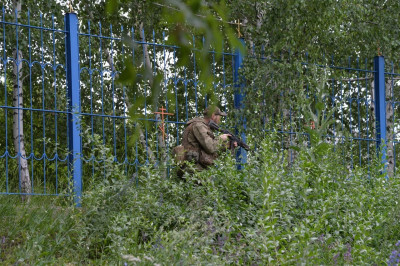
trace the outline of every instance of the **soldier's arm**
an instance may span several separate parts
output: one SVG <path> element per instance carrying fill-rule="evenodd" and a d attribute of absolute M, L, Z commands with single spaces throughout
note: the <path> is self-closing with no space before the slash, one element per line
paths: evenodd
<path fill-rule="evenodd" d="M 193 126 L 193 132 L 196 138 L 199 142 L 202 147 L 207 153 L 212 154 L 220 150 L 221 146 L 223 146 L 219 139 L 214 139 L 210 136 L 207 133 L 208 129 L 207 126 L 201 123 L 199 123 Z"/>

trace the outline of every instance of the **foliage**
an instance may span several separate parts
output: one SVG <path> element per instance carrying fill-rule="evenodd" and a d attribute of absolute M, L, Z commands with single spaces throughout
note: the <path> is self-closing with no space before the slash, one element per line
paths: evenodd
<path fill-rule="evenodd" d="M 400 209 L 396 197 L 400 191 L 399 178 L 387 179 L 380 172 L 380 163 L 374 162 L 369 168 L 356 168 L 350 173 L 332 148 L 300 148 L 299 155 L 291 167 L 282 167 L 285 163 L 279 150 L 279 138 L 273 135 L 265 139 L 257 152 L 249 157 L 249 165 L 242 171 L 236 171 L 235 161 L 228 154 L 218 161 L 218 166 L 183 179 L 171 178 L 161 178 L 158 169 L 146 168 L 129 181 L 114 179 L 99 183 L 84 197 L 82 210 L 69 207 L 63 199 L 53 200 L 38 198 L 27 205 L 16 208 L 12 198 L 2 198 L 0 208 L 3 214 L 0 235 L 2 239 L 0 259 L 5 263 L 14 263 L 21 259 L 26 263 L 48 262 L 83 263 L 96 262 L 107 263 L 126 262 L 130 264 L 222 264 L 227 263 L 256 264 L 285 264 L 289 263 L 322 264 L 346 263 L 359 264 L 385 263 L 398 240 L 400 229 L 397 222 Z M 308 157 L 312 152 L 313 160 Z"/>
<path fill-rule="evenodd" d="M 2 225 L 0 231 L 0 258 L 1 264 L 10 264 L 14 263 L 29 264 L 35 261 L 47 264 L 66 263 L 80 257 L 81 252 L 75 249 L 78 244 L 80 232 L 83 228 L 79 224 L 77 217 L 79 214 L 72 205 L 65 205 L 62 199 L 56 199 L 39 197 L 31 198 L 30 202 L 26 204 L 20 203 L 20 197 L 16 196 L 2 195 L 0 199 L 0 210 L 2 213 L 0 220 Z"/>
<path fill-rule="evenodd" d="M 162 42 L 173 47 L 180 47 L 166 53 L 173 54 L 173 66 L 168 66 L 168 71 L 177 73 L 185 77 L 187 72 L 193 72 L 196 91 L 198 82 L 200 94 L 205 97 L 205 105 L 213 103 L 219 104 L 220 95 L 215 94 L 215 74 L 210 66 L 220 64 L 224 50 L 224 45 L 241 50 L 243 54 L 245 49 L 233 32 L 232 28 L 226 23 L 229 19 L 229 12 L 224 1 L 206 6 L 199 0 L 190 1 L 186 3 L 180 0 L 170 0 L 165 3 L 178 12 L 172 12 L 167 8 L 163 9 L 163 14 L 160 20 L 167 28 L 167 32 L 163 34 Z M 167 93 L 165 105 L 171 105 L 171 109 L 179 104 L 178 101 L 185 101 L 183 97 L 178 97 L 176 90 L 177 84 L 165 85 L 168 77 L 165 72 L 165 47 L 164 50 L 164 70 L 156 70 L 156 66 L 151 67 L 151 63 L 141 62 L 146 60 L 141 59 L 133 66 L 129 56 L 125 62 L 125 67 L 118 81 L 122 84 L 126 85 L 135 100 L 130 109 L 130 119 L 136 123 L 143 114 L 143 108 L 144 102 L 151 109 L 157 111 L 157 106 L 163 104 L 164 99 L 161 95 L 162 91 L 172 90 L 172 94 Z M 108 2 L 109 11 L 119 14 L 117 7 L 124 4 L 124 1 L 113 0 Z M 151 100 L 146 102 L 147 93 L 141 93 L 138 98 L 136 94 L 142 90 L 145 85 L 141 84 L 143 80 L 150 85 Z M 129 42 L 131 47 L 137 47 L 137 43 Z M 173 89 L 168 87 L 175 87 L 175 96 Z M 200 35 L 201 41 L 196 42 Z M 197 110 L 197 97 L 196 99 L 196 112 Z M 157 64 L 155 59 L 152 64 Z M 212 57 L 209 55 L 212 50 Z"/>
<path fill-rule="evenodd" d="M 359 70 L 364 61 L 357 57 L 372 57 L 380 51 L 387 57 L 395 58 L 399 55 L 398 30 L 392 26 L 398 19 L 399 4 L 392 1 L 382 2 L 372 0 L 354 1 L 284 1 L 280 0 L 254 1 L 243 0 L 239 1 L 150 1 L 102 0 L 94 2 L 87 1 L 71 2 L 79 17 L 81 57 L 82 113 L 90 113 L 125 116 L 128 105 L 133 123 L 126 130 L 124 120 L 85 115 L 81 119 L 92 126 L 92 139 L 95 134 L 102 135 L 103 143 L 117 145 L 114 153 L 115 159 L 121 162 L 128 158 L 131 164 L 147 149 L 136 142 L 139 128 L 135 122 L 146 120 L 151 121 L 142 126 L 148 146 L 158 147 L 157 127 L 149 114 L 162 105 L 176 114 L 177 122 L 182 122 L 197 114 L 211 100 L 228 109 L 230 117 L 242 115 L 234 112 L 232 97 L 234 90 L 232 73 L 233 57 L 221 54 L 221 50 L 230 53 L 240 45 L 234 33 L 236 20 L 240 18 L 242 37 L 249 48 L 242 72 L 246 95 L 243 112 L 249 129 L 247 139 L 256 140 L 267 130 L 296 133 L 282 136 L 284 149 L 303 141 L 302 125 L 310 122 L 302 113 L 302 95 L 306 94 L 312 99 L 316 88 L 315 84 L 323 78 L 321 73 L 312 69 L 314 61 L 322 66 L 336 64 Z M 337 119 L 327 131 L 337 139 L 345 139 L 342 147 L 352 151 L 360 147 L 361 152 L 355 152 L 354 161 L 367 162 L 374 144 L 374 115 L 370 108 L 372 104 L 371 72 L 327 69 L 324 105 L 328 107 L 337 106 L 333 116 Z M 67 155 L 67 115 L 27 110 L 24 114 L 26 148 L 36 158 L 43 158 L 43 162 L 32 160 L 29 165 L 35 177 L 48 176 L 47 184 L 55 183 L 56 179 L 68 171 L 65 159 Z M 31 76 L 24 79 L 24 107 L 29 108 L 66 111 L 65 74 L 60 66 L 55 73 L 49 64 L 42 69 L 39 64 L 33 64 Z M 55 1 L 23 1 L 19 23 L 28 24 L 27 10 L 31 10 L 29 24 L 37 26 L 43 25 L 52 29 L 51 13 L 55 13 L 55 28 L 62 28 L 63 14 L 68 4 Z M 50 32 L 19 26 L 19 46 L 27 59 L 30 46 L 32 61 L 53 61 L 53 39 Z M 9 59 L 16 44 L 16 26 L 9 24 L 2 27 L 7 40 L 2 50 Z M 1 66 L 9 91 L 0 94 L 0 102 L 11 98 L 11 69 Z M 183 128 L 181 124 L 169 123 L 169 130 L 177 135 L 170 134 L 167 145 L 174 146 Z M 107 39 L 88 38 L 89 26 L 91 34 L 106 36 L 128 36 L 137 42 L 119 42 Z M 63 65 L 64 41 L 55 41 L 55 53 Z M 7 0 L 5 4 L 5 20 L 13 22 L 12 1 Z M 1 110 L 0 122 L 12 125 L 12 114 Z M 9 159 L 10 177 L 17 176 L 17 162 Z M 143 57 L 145 45 L 152 65 L 149 70 Z M 95 69 L 103 68 L 105 72 L 116 70 L 112 79 L 108 73 L 101 77 Z M 165 49 L 151 43 L 180 46 L 180 49 Z M 167 72 L 159 58 L 161 54 L 167 54 Z M 128 153 L 124 141 L 128 135 L 132 138 Z M 0 145 L 1 151 L 5 152 L 6 140 L 2 137 Z M 93 171 L 92 165 L 83 163 L 84 171 Z M 3 127 L 0 134 L 8 137 L 8 144 L 13 143 Z M 56 153 L 61 160 L 47 160 L 44 154 L 52 158 Z M 91 155 L 89 145 L 82 152 L 87 157 Z M 353 160 L 353 154 L 348 152 L 343 160 Z M 362 132 L 365 136 L 351 136 L 349 132 Z M 62 32 L 55 32 L 56 40 L 63 38 Z M 15 156 L 13 144 L 6 149 Z M 233 119 L 229 119 L 228 126 L 237 126 Z M 23 71 L 25 75 L 29 72 L 25 63 Z M 30 33 L 32 41 L 31 45 L 26 38 Z M 365 68 L 371 70 L 370 59 Z M 121 84 L 115 83 L 119 74 Z M 354 137 L 367 140 L 352 141 Z M 137 43 L 146 40 L 149 44 Z M 356 123 L 359 114 L 361 123 Z M 346 79 L 356 80 L 346 83 Z M 149 161 L 147 157 L 142 163 Z"/>
<path fill-rule="evenodd" d="M 221 159 L 216 167 L 182 180 L 173 178 L 164 179 L 157 168 L 143 168 L 127 182 L 122 179 L 123 171 L 115 161 L 117 156 L 108 148 L 105 138 L 113 134 L 112 128 L 104 128 L 104 118 L 83 121 L 93 127 L 84 132 L 86 159 L 95 156 L 105 161 L 92 167 L 82 209 L 70 208 L 70 198 L 35 198 L 25 205 L 10 197 L 1 197 L 0 259 L 1 263 L 86 264 L 115 264 L 125 262 L 131 264 L 353 264 L 381 264 L 387 262 L 400 233 L 398 197 L 400 186 L 399 178 L 387 178 L 381 173 L 382 165 L 372 158 L 360 158 L 361 166 L 348 167 L 351 150 L 326 136 L 334 130 L 330 127 L 341 115 L 350 122 L 354 113 L 339 113 L 331 99 L 340 96 L 341 81 L 335 83 L 336 72 L 345 73 L 350 80 L 360 73 L 320 68 L 302 64 L 304 51 L 318 53 L 375 55 L 380 46 L 387 55 L 398 56 L 397 30 L 391 27 L 398 19 L 398 4 L 388 1 L 384 3 L 373 1 L 280 1 L 227 1 L 228 8 L 208 0 L 209 7 L 200 6 L 201 1 L 168 1 L 170 7 L 180 7 L 183 12 L 163 13 L 149 1 L 110 1 L 106 6 L 80 2 L 77 10 L 91 10 L 86 15 L 95 21 L 105 9 L 127 15 L 122 24 L 140 26 L 140 20 L 147 22 L 144 27 L 156 26 L 158 32 L 165 28 L 165 23 L 175 23 L 169 39 L 180 43 L 183 52 L 178 67 L 179 74 L 195 71 L 185 65 L 194 53 L 200 68 L 201 98 L 210 93 L 212 85 L 210 66 L 212 61 L 205 55 L 210 46 L 220 52 L 222 39 L 221 28 L 228 37 L 228 44 L 235 46 L 236 40 L 226 22 L 231 19 L 225 14 L 230 7 L 232 19 L 240 18 L 248 24 L 243 30 L 248 44 L 265 45 L 271 52 L 282 52 L 280 56 L 273 55 L 261 58 L 251 58 L 245 63 L 242 74 L 246 79 L 247 105 L 244 111 L 250 124 L 264 129 L 248 135 L 250 140 L 256 140 L 261 134 L 267 138 L 258 142 L 257 151 L 249 155 L 248 164 L 243 171 L 236 172 L 234 160 L 228 156 Z M 131 68 L 127 67 L 120 80 L 130 88 L 128 94 L 133 95 L 141 89 L 136 73 L 145 76 L 140 80 L 153 88 L 152 102 L 156 103 L 162 77 L 145 68 L 146 63 L 142 62 Z M 282 135 L 266 135 L 264 128 L 258 126 L 266 123 L 265 111 L 269 111 L 271 127 L 308 133 L 294 141 L 297 145 L 281 147 Z M 217 40 L 214 44 L 206 43 L 193 53 L 188 53 L 194 44 L 191 33 L 205 34 L 207 41 Z M 30 137 L 49 154 L 57 144 L 42 138 L 40 130 Z M 51 108 L 53 95 L 46 90 L 44 102 Z M 317 124 L 316 130 L 302 129 L 310 120 Z M 357 86 L 349 84 L 348 98 L 354 97 Z M 30 126 L 42 125 L 45 119 L 38 116 Z M 123 111 L 126 102 L 121 97 L 116 103 Z M 91 98 L 84 97 L 85 108 L 89 109 Z M 65 140 L 65 124 L 58 129 Z M 40 90 L 35 90 L 34 98 L 41 99 Z M 26 82 L 26 85 L 39 86 L 40 82 Z M 212 14 L 223 19 L 223 23 L 214 20 Z M 110 97 L 107 107 L 113 106 L 114 98 Z M 66 142 L 59 148 L 66 154 Z M 107 21 L 112 21 L 118 16 L 108 16 Z M 342 134 L 352 130 L 351 123 Z M 87 40 L 81 42 L 82 47 L 87 48 Z M 322 10 L 322 15 L 315 16 L 316 10 Z M 373 22 L 375 11 L 379 23 Z M 98 181 L 99 176 L 107 176 L 105 180 Z M 60 102 L 65 103 L 65 96 L 60 96 Z M 144 101 L 143 97 L 137 99 L 137 104 Z M 51 37 L 45 40 L 51 47 Z M 199 13 L 206 18 L 197 20 Z M 369 88 L 366 81 L 362 88 Z M 329 98 L 327 91 L 334 91 Z M 42 72 L 39 67 L 33 72 Z M 284 103 L 283 96 L 290 100 Z M 103 131 L 100 136 L 95 130 Z M 101 96 L 98 91 L 94 98 Z M 342 94 L 341 103 L 345 102 Z"/>
<path fill-rule="evenodd" d="M 398 242 L 397 242 L 395 246 L 396 246 L 395 250 L 393 250 L 392 254 L 390 256 L 388 261 L 388 265 L 392 266 L 393 265 L 398 265 L 400 261 L 400 251 L 398 247 L 400 246 L 400 241 Z"/>
<path fill-rule="evenodd" d="M 355 0 L 345 0 L 340 2 L 332 0 L 323 1 L 313 0 L 309 1 L 301 0 L 269 0 L 251 1 L 245 0 L 243 1 L 229 1 L 228 5 L 236 19 L 240 19 L 244 25 L 242 29 L 245 39 L 257 44 L 263 44 L 267 47 L 270 47 L 272 52 L 280 52 L 289 49 L 296 53 L 324 54 L 328 56 L 334 55 L 345 56 L 357 55 L 368 56 L 375 56 L 380 52 L 389 57 L 398 57 L 400 52 L 397 37 L 399 30 L 393 27 L 399 19 L 399 14 L 388 14 L 388 10 L 399 10 L 400 6 L 397 1 Z"/>

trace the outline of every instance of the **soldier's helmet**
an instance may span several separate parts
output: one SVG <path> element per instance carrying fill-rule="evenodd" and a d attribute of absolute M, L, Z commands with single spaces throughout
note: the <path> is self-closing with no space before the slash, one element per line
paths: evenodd
<path fill-rule="evenodd" d="M 212 106 L 209 106 L 203 111 L 203 115 L 207 117 L 211 117 L 212 115 L 213 114 L 222 116 L 226 116 L 228 115 L 224 112 L 223 112 L 216 106 L 210 105 Z"/>

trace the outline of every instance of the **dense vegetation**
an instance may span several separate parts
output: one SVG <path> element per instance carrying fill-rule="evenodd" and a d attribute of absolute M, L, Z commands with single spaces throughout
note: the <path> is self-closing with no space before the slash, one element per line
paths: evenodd
<path fill-rule="evenodd" d="M 277 136 L 273 136 L 266 139 L 257 151 L 250 156 L 248 166 L 242 171 L 237 171 L 234 160 L 228 155 L 221 159 L 216 167 L 183 180 L 175 178 L 173 174 L 167 179 L 160 177 L 158 169 L 144 169 L 138 177 L 133 177 L 130 181 L 115 179 L 94 185 L 86 195 L 81 209 L 72 207 L 68 199 L 34 198 L 27 204 L 21 204 L 18 199 L 9 196 L 1 198 L 0 263 L 10 264 L 18 262 L 29 264 L 36 263 L 126 263 L 134 265 L 207 264 L 226 264 L 231 263 L 254 264 L 374 264 L 386 263 L 399 238 L 400 226 L 398 222 L 400 210 L 397 198 L 400 191 L 400 182 L 398 178 L 388 179 L 380 173 L 381 165 L 377 163 L 369 168 L 356 168 L 349 174 L 347 169 L 343 169 L 332 146 L 316 141 L 311 148 L 300 149 L 298 160 L 288 167 L 279 149 L 275 149 Z"/>
<path fill-rule="evenodd" d="M 151 265 L 188 264 L 385 264 L 395 264 L 400 257 L 399 241 L 400 235 L 398 195 L 400 191 L 400 181 L 396 176 L 387 178 L 382 165 L 375 155 L 374 115 L 370 108 L 372 74 L 366 75 L 360 84 L 360 71 L 306 67 L 300 63 L 305 52 L 310 51 L 316 55 L 331 54 L 343 58 L 354 54 L 372 57 L 381 52 L 396 59 L 399 54 L 398 28 L 392 28 L 398 20 L 400 5 L 392 1 L 381 2 L 373 0 L 320 1 L 280 0 L 254 1 L 227 1 L 227 8 L 218 1 L 161 1 L 110 1 L 78 2 L 75 7 L 82 21 L 91 20 L 93 32 L 100 19 L 138 29 L 135 38 L 142 39 L 141 30 L 148 32 L 154 28 L 158 37 L 166 29 L 170 41 L 182 47 L 182 60 L 176 66 L 177 71 L 193 74 L 193 53 L 201 70 L 199 92 L 202 101 L 221 75 L 212 76 L 210 66 L 215 64 L 205 50 L 191 53 L 191 34 L 205 35 L 217 51 L 226 36 L 226 46 L 234 46 L 237 42 L 232 33 L 234 26 L 226 24 L 240 18 L 246 44 L 257 48 L 248 50 L 249 56 L 242 69 L 247 97 L 244 112 L 248 122 L 247 140 L 258 150 L 249 153 L 248 163 L 243 171 L 236 171 L 235 163 L 229 155 L 222 158 L 216 167 L 182 180 L 176 178 L 173 169 L 168 178 L 164 177 L 164 170 L 156 167 L 142 168 L 127 180 L 124 166 L 116 164 L 111 143 L 111 127 L 105 129 L 107 133 L 91 132 L 88 121 L 83 120 L 84 151 L 104 159 L 104 163 L 92 167 L 85 173 L 83 208 L 72 207 L 72 198 L 31 197 L 29 202 L 21 203 L 20 197 L 9 195 L 0 197 L 0 264 L 147 264 Z M 27 130 L 31 132 L 32 146 L 67 154 L 67 143 L 63 140 L 61 146 L 53 139 L 42 139 L 42 130 L 33 130 L 33 125 L 42 125 L 42 116 L 38 116 Z M 134 69 L 126 69 L 121 76 L 132 99 L 141 92 L 136 73 L 146 74 L 146 64 L 142 58 Z M 63 178 L 59 193 L 67 192 L 67 163 L 57 169 L 38 161 L 33 176 L 41 178 L 47 170 L 47 178 Z M 55 1 L 48 5 L 24 1 L 22 11 L 31 10 L 33 15 L 42 10 L 46 18 L 53 10 L 57 19 L 62 19 L 60 2 Z M 346 105 L 346 98 L 368 99 L 365 106 L 339 112 L 333 106 Z M 37 102 L 52 103 L 53 92 L 42 97 L 39 88 L 31 97 Z M 266 122 L 274 129 L 296 131 L 302 134 L 266 134 Z M 351 133 L 367 132 L 367 141 L 353 141 Z M 266 50 L 282 55 L 278 61 L 275 57 L 257 58 L 252 55 L 266 54 Z M 6 16 L 12 16 L 11 5 L 23 2 L 6 0 Z M 158 84 L 160 77 L 153 72 L 145 82 Z M 41 83 L 25 80 L 25 95 L 29 95 L 29 87 Z M 358 59 L 349 59 L 343 64 L 358 68 Z M 335 104 L 325 99 L 337 99 L 345 86 L 346 94 Z M 14 37 L 14 28 L 7 26 L 3 33 Z M 9 39 L 8 46 L 2 49 L 11 54 L 14 42 Z M 314 132 L 306 128 L 309 121 L 317 123 Z M 143 160 L 147 147 L 142 147 L 137 159 Z M 16 162 L 8 175 L 18 175 Z M 11 116 L 2 115 L 0 119 L 12 124 Z M 361 114 L 361 126 L 351 123 Z M 83 105 L 88 108 L 89 97 L 82 97 Z M 400 87 L 392 79 L 393 94 Z M 128 142 L 130 151 L 136 148 L 133 140 Z M 1 138 L 0 149 L 4 150 L 6 138 Z M 14 190 L 18 189 L 18 178 L 13 178 Z M 227 126 L 237 124 L 231 115 Z M 332 138 L 323 139 L 329 132 L 340 140 Z M 119 107 L 125 109 L 125 103 L 119 97 Z M 21 21 L 27 20 L 26 12 L 21 12 Z M 81 41 L 82 50 L 88 48 L 88 43 Z M 4 192 L 5 178 L 1 175 L 1 185 Z M 111 13 L 116 16 L 105 16 L 105 7 Z M 40 31 L 35 32 L 36 42 L 40 40 Z M 155 57 L 158 52 L 149 51 L 149 55 Z M 394 121 L 388 132 L 394 133 Z M 2 72 L 12 75 L 11 68 Z M 181 93 L 178 102 L 185 103 Z M 1 136 L 12 137 L 1 130 Z M 180 10 L 184 2 L 189 8 Z M 215 18 L 225 20 L 221 25 Z M 0 174 L 6 171 L 1 164 Z M 67 134 L 60 127 L 59 134 Z M 81 24 L 83 33 L 87 25 Z M 40 22 L 31 18 L 35 25 Z M 132 123 L 137 122 L 132 114 Z"/>

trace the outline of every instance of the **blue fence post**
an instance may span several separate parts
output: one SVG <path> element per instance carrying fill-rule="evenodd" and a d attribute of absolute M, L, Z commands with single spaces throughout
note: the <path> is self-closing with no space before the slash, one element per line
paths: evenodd
<path fill-rule="evenodd" d="M 65 18 L 66 44 L 67 84 L 68 96 L 68 114 L 69 144 L 68 142 L 69 150 L 69 164 L 71 171 L 73 182 L 73 186 L 74 200 L 77 207 L 81 207 L 82 181 L 81 143 L 81 139 L 80 114 L 81 110 L 80 91 L 79 55 L 78 32 L 78 22 L 77 15 L 73 13 L 66 13 Z"/>
<path fill-rule="evenodd" d="M 385 77 L 385 64 L 383 56 L 376 56 L 374 59 L 374 82 L 375 104 L 376 130 L 377 148 L 377 153 L 382 155 L 381 161 L 385 164 L 384 171 L 387 172 L 386 159 L 386 112 Z M 382 149 L 382 144 L 384 145 Z"/>
<path fill-rule="evenodd" d="M 243 100 L 245 96 L 243 90 L 244 86 L 245 86 L 243 78 L 239 75 L 239 71 L 242 66 L 243 60 L 243 55 L 239 48 L 236 48 L 234 59 L 234 108 L 239 111 L 243 109 L 244 105 Z M 247 161 L 247 154 L 246 150 L 240 147 L 236 153 L 237 169 L 239 170 L 243 169 L 244 165 Z M 235 133 L 238 135 L 240 132 L 240 136 L 243 141 L 246 142 L 246 137 L 245 133 L 246 127 L 246 118 L 242 113 L 239 121 L 240 121 L 238 126 L 236 126 Z M 244 47 L 244 40 L 240 39 Z"/>

